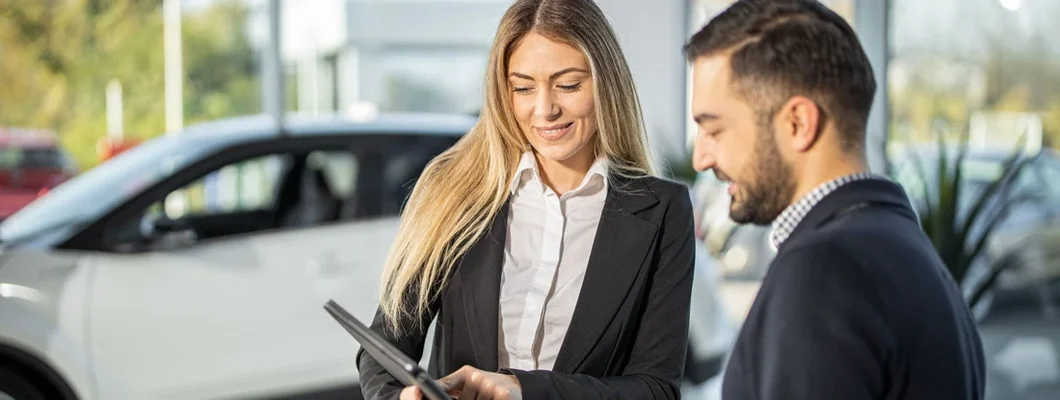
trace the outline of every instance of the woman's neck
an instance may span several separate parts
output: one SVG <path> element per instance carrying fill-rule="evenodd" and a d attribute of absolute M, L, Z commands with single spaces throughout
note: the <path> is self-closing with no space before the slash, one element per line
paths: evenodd
<path fill-rule="evenodd" d="M 562 161 L 549 160 L 535 153 L 535 157 L 540 175 L 543 183 L 552 189 L 556 194 L 561 196 L 566 193 L 577 188 L 582 182 L 595 161 L 592 152 L 584 152 L 584 154 L 578 154 Z"/>

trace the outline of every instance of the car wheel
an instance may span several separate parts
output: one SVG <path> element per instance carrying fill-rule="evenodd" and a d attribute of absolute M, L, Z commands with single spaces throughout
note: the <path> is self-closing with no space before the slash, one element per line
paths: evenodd
<path fill-rule="evenodd" d="M 6 366 L 0 365 L 0 400 L 45 400 L 46 398 L 42 393 L 32 382 L 16 371 L 11 369 Z"/>

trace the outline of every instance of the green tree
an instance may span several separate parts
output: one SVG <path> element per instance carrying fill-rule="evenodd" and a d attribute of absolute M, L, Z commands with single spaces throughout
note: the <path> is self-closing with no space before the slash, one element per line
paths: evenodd
<path fill-rule="evenodd" d="M 0 126 L 26 126 L 50 128 L 59 132 L 62 142 L 83 168 L 96 164 L 96 144 L 106 133 L 105 87 L 113 78 L 122 83 L 125 133 L 128 137 L 150 138 L 164 131 L 164 81 L 161 0 L 51 0 L 47 1 L 0 1 L 0 74 L 5 77 L 5 88 L 0 93 Z M 183 19 L 184 117 L 186 124 L 228 116 L 257 112 L 261 106 L 255 53 L 245 35 L 248 10 L 237 0 L 223 0 L 196 14 L 185 14 Z"/>

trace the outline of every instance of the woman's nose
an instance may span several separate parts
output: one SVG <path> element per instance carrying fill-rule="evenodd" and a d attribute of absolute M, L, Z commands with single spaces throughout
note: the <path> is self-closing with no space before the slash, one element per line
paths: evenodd
<path fill-rule="evenodd" d="M 552 98 L 552 94 L 547 91 L 539 91 L 535 100 L 534 116 L 540 118 L 550 120 L 558 119 L 559 113 L 559 109 Z"/>

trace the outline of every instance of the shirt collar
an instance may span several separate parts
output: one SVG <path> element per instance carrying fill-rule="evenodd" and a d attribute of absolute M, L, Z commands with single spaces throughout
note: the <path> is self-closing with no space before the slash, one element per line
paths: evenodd
<path fill-rule="evenodd" d="M 772 231 L 770 237 L 770 243 L 774 251 L 778 249 L 810 211 L 825 197 L 843 185 L 856 181 L 877 178 L 874 174 L 866 171 L 840 177 L 819 185 L 784 210 L 771 224 Z"/>
<path fill-rule="evenodd" d="M 541 181 L 537 163 L 532 151 L 526 151 L 522 155 L 513 177 L 510 188 L 510 194 L 514 195 L 519 188 L 523 184 L 529 180 Z M 592 165 L 581 183 L 575 191 L 582 190 L 594 177 L 600 177 L 605 188 L 607 187 L 608 163 L 606 157 L 599 157 Z"/>

